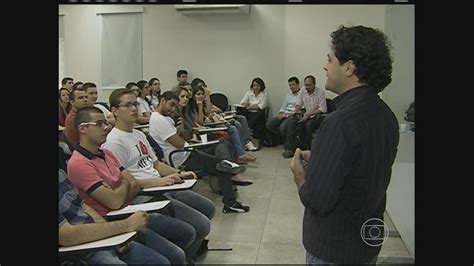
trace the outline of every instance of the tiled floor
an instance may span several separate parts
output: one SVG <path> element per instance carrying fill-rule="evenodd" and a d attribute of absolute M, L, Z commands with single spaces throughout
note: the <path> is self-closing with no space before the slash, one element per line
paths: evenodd
<path fill-rule="evenodd" d="M 258 157 L 257 162 L 248 166 L 244 174 L 254 181 L 253 185 L 245 187 L 239 187 L 238 194 L 238 200 L 251 207 L 251 211 L 247 213 L 235 214 L 225 214 L 221 212 L 222 207 L 221 196 L 211 192 L 208 184 L 200 179 L 194 190 L 210 198 L 216 205 L 216 214 L 211 223 L 211 232 L 209 236 L 209 248 L 232 248 L 232 251 L 209 251 L 198 259 L 197 264 L 233 264 L 237 263 L 250 264 L 305 264 L 305 251 L 302 245 L 302 221 L 304 208 L 299 199 L 293 177 L 289 168 L 290 159 L 285 159 L 281 156 L 282 146 L 270 148 L 265 148 L 255 153 Z M 399 237 L 389 237 L 383 246 L 380 254 L 379 263 L 389 257 L 408 257 L 409 253 Z M 395 230 L 387 214 L 385 218 L 390 229 Z"/>

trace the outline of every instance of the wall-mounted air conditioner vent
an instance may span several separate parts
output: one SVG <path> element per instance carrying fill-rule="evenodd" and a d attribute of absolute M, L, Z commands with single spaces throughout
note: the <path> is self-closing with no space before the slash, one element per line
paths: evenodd
<path fill-rule="evenodd" d="M 184 15 L 224 15 L 231 14 L 250 15 L 250 5 L 235 4 L 231 5 L 187 5 L 181 4 L 183 5 L 174 5 L 174 6 L 178 12 Z"/>

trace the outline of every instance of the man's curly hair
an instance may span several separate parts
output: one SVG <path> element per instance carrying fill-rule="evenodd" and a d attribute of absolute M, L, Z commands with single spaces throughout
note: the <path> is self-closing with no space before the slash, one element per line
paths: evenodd
<path fill-rule="evenodd" d="M 387 85 L 391 83 L 392 64 L 393 60 L 390 53 L 391 46 L 390 42 L 385 34 L 379 30 L 362 26 L 346 27 L 341 25 L 338 30 L 331 33 L 331 45 L 341 65 L 351 59 L 356 67 L 355 72 L 360 82 L 368 84 L 375 89 L 377 93 L 382 91 Z"/>

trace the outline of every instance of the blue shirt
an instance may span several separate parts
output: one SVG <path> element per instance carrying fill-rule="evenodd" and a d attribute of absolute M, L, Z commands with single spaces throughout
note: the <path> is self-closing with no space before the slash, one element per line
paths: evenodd
<path fill-rule="evenodd" d="M 67 221 L 71 224 L 76 224 L 93 223 L 94 221 L 92 217 L 88 214 L 83 211 L 81 205 L 83 201 L 79 196 L 77 191 L 68 178 L 66 172 L 59 168 L 58 189 L 58 200 L 58 221 L 59 227 Z"/>
<path fill-rule="evenodd" d="M 290 113 L 295 111 L 295 108 L 296 102 L 298 98 L 298 92 L 296 93 L 294 93 L 290 91 L 285 98 L 283 103 L 279 111 L 280 112 L 286 113 Z"/>

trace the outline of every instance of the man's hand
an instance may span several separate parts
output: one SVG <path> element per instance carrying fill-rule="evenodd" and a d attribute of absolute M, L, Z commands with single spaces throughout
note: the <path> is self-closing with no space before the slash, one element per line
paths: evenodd
<path fill-rule="evenodd" d="M 247 103 L 240 104 L 245 108 L 248 108 L 250 105 L 251 104 L 247 102 Z"/>
<path fill-rule="evenodd" d="M 281 120 L 282 120 L 287 117 L 285 113 L 281 112 L 278 114 L 278 119 Z"/>
<path fill-rule="evenodd" d="M 306 160 L 306 163 L 309 159 L 310 155 L 310 151 L 302 151 L 301 149 L 297 148 L 290 164 L 290 168 L 292 171 L 294 176 L 294 180 L 296 184 L 298 189 L 304 184 L 305 180 L 305 174 L 304 165 Z"/>
<path fill-rule="evenodd" d="M 129 229 L 129 231 L 137 231 L 141 230 L 145 228 L 148 222 L 148 217 L 146 213 L 147 212 L 139 211 L 133 214 L 126 219 Z M 116 247 L 116 252 L 120 254 L 127 252 L 130 248 L 131 246 L 131 242 L 129 242 L 117 248 Z"/>
<path fill-rule="evenodd" d="M 197 179 L 197 175 L 192 171 L 184 171 L 180 173 L 181 178 L 184 179 Z"/>
<path fill-rule="evenodd" d="M 174 183 L 178 183 L 182 181 L 181 175 L 178 173 L 172 173 L 174 174 L 167 175 L 166 178 L 168 178 L 173 179 Z"/>
<path fill-rule="evenodd" d="M 303 107 L 299 105 L 295 105 L 295 113 L 300 113 L 302 108 Z"/>
<path fill-rule="evenodd" d="M 146 212 L 142 211 L 137 211 L 126 219 L 128 223 L 129 229 L 131 231 L 138 231 L 143 229 L 146 228 L 147 223 L 148 221 L 148 217 Z"/>
<path fill-rule="evenodd" d="M 217 113 L 221 113 L 222 111 L 219 107 L 212 105 L 212 111 Z"/>
<path fill-rule="evenodd" d="M 158 179 L 158 186 L 169 186 L 174 184 L 175 183 L 173 178 L 171 178 L 167 176 L 168 177 L 162 177 Z"/>

